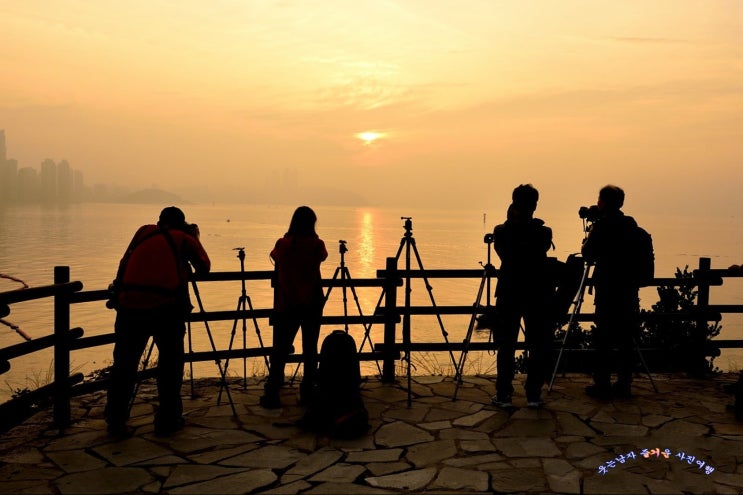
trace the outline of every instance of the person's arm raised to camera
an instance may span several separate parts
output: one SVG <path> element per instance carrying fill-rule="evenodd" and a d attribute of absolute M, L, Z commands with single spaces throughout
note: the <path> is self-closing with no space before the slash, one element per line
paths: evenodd
<path fill-rule="evenodd" d="M 186 233 L 184 241 L 184 256 L 192 265 L 196 273 L 208 273 L 211 267 L 211 263 L 209 257 L 199 239 L 198 227 L 195 227 L 195 233 Z"/>

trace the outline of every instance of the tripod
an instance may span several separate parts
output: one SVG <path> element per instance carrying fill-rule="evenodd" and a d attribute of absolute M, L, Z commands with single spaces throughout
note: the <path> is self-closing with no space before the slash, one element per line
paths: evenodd
<path fill-rule="evenodd" d="M 237 412 L 229 388 L 226 381 L 227 366 L 222 367 L 221 360 L 215 358 L 215 364 L 217 365 L 220 375 L 220 394 L 223 387 L 225 389 L 233 414 L 236 418 Z M 191 280 L 193 291 L 198 303 L 199 309 L 202 313 L 205 311 L 198 287 L 195 280 Z M 204 320 L 206 330 L 210 343 L 212 351 L 216 353 L 216 346 L 207 320 Z M 188 331 L 189 353 L 192 352 L 191 333 L 191 324 L 189 320 L 188 325 Z M 190 361 L 191 379 L 191 395 L 194 396 L 193 387 L 193 361 Z"/>
<path fill-rule="evenodd" d="M 584 299 L 585 291 L 588 277 L 592 264 L 584 261 L 583 273 L 582 274 L 578 290 L 572 302 L 573 309 L 568 320 L 567 326 L 560 348 L 554 369 L 550 381 L 548 389 L 548 393 L 552 391 L 554 382 L 562 357 L 569 334 L 573 330 L 574 324 L 582 306 Z"/>
<path fill-rule="evenodd" d="M 245 247 L 237 247 L 232 249 L 238 252 L 237 256 L 240 261 L 241 285 L 241 295 L 239 296 L 236 311 L 243 316 L 238 316 L 233 322 L 228 349 L 231 351 L 234 342 L 238 321 L 242 322 L 242 332 L 243 350 L 247 349 L 247 319 L 245 312 L 249 310 L 254 326 L 259 344 L 263 350 L 264 347 L 260 331 L 251 300 L 246 291 L 245 274 L 245 269 L 244 265 L 245 257 Z M 247 357 L 243 357 L 243 388 L 247 388 Z M 221 398 L 222 389 L 227 387 L 225 382 L 221 385 L 217 400 L 218 405 Z M 264 359 L 267 369 L 269 366 L 268 357 L 264 354 Z M 225 361 L 225 374 L 229 365 L 229 357 Z"/>
<path fill-rule="evenodd" d="M 331 280 L 336 281 L 340 275 L 341 282 L 351 281 L 351 276 L 349 271 L 345 264 L 345 253 L 348 252 L 347 241 L 343 240 L 338 240 L 339 244 L 340 264 L 335 270 Z M 370 337 L 371 323 L 363 323 L 364 315 L 354 285 L 349 285 L 355 302 L 356 307 L 362 319 L 362 324 L 365 333 L 362 341 L 359 347 L 359 353 L 368 339 L 370 345 L 373 349 L 373 344 Z M 342 290 L 343 311 L 344 319 L 344 329 L 347 334 L 349 330 L 348 319 L 348 310 L 347 283 L 342 283 Z M 333 287 L 332 283 L 325 294 L 324 299 L 327 304 L 328 300 Z M 291 379 L 292 383 L 295 379 L 299 370 L 300 364 L 298 364 L 295 369 Z M 382 372 L 377 360 L 377 365 L 380 375 Z"/>
<path fill-rule="evenodd" d="M 573 329 L 583 303 L 589 272 L 593 264 L 584 260 L 584 267 L 578 291 L 572 303 L 573 309 L 568 320 L 567 326 L 560 348 L 553 372 L 550 381 L 548 389 L 548 393 L 552 391 L 554 381 L 556 376 L 569 334 Z M 640 349 L 638 342 L 634 336 L 632 339 L 634 347 L 645 372 L 655 392 L 658 393 L 658 389 L 654 381 Z"/>
<path fill-rule="evenodd" d="M 335 270 L 332 280 L 336 280 L 339 276 L 342 282 L 351 281 L 351 276 L 349 271 L 345 264 L 345 254 L 348 250 L 347 245 L 347 241 L 343 240 L 339 240 L 340 265 Z M 367 340 L 373 350 L 373 344 L 370 333 L 371 327 L 371 323 L 363 323 L 364 315 L 354 286 L 350 284 L 350 289 L 357 309 L 362 319 L 362 325 L 364 329 L 364 337 L 359 347 L 360 352 L 363 348 Z M 344 328 L 347 334 L 349 329 L 348 322 L 348 312 L 347 285 L 343 282 L 342 289 L 343 310 L 344 318 Z M 332 290 L 332 284 L 328 289 L 325 295 L 325 300 L 327 301 Z M 380 375 L 382 371 L 377 360 L 377 365 Z"/>
<path fill-rule="evenodd" d="M 455 375 L 454 379 L 456 383 L 452 401 L 456 401 L 459 388 L 462 383 L 462 375 L 468 352 L 472 334 L 477 325 L 477 317 L 478 309 L 482 308 L 480 302 L 482 298 L 483 291 L 487 292 L 485 311 L 487 312 L 490 308 L 490 297 L 491 291 L 490 289 L 491 277 L 497 273 L 491 262 L 491 250 L 490 246 L 493 242 L 493 238 L 492 234 L 487 234 L 483 240 L 487 245 L 487 262 L 483 267 L 483 272 L 476 298 L 473 304 L 473 311 L 468 326 L 466 335 L 463 344 L 463 349 L 458 364 L 455 368 Z"/>
<path fill-rule="evenodd" d="M 403 327 L 402 331 L 403 341 L 404 355 L 402 359 L 407 362 L 407 387 L 408 391 L 407 402 L 409 408 L 411 404 L 411 357 L 410 348 L 411 344 L 410 335 L 410 309 L 411 307 L 410 296 L 412 290 L 410 285 L 411 281 L 410 269 L 411 267 L 411 249 L 415 255 L 420 271 L 425 273 L 421 259 L 412 232 L 412 217 L 401 217 L 404 222 L 405 233 L 401 239 L 395 258 L 398 262 L 404 248 L 405 250 L 405 268 L 406 272 L 405 281 L 405 311 L 403 317 Z M 429 282 L 427 277 L 423 275 L 423 280 L 433 307 L 437 307 L 432 291 L 432 287 Z M 445 341 L 448 345 L 448 333 L 445 329 L 440 314 L 436 313 L 438 323 Z M 384 298 L 385 293 L 383 289 L 374 312 L 379 309 Z M 449 351 L 450 358 L 455 368 L 457 367 L 457 363 L 451 350 Z"/>
<path fill-rule="evenodd" d="M 198 287 L 195 280 L 191 280 L 192 287 L 200 312 L 205 312 L 203 304 Z M 220 387 L 226 387 L 226 367 L 223 368 L 219 359 L 214 359 L 220 374 Z M 143 362 L 143 368 L 147 369 L 155 344 L 153 338 Z M 207 320 L 204 320 L 206 330 L 211 346 L 212 351 L 216 353 L 216 348 L 212 334 Z M 194 397 L 194 384 L 193 361 L 189 361 L 191 396 Z M 187 327 L 189 354 L 193 352 L 192 343 L 191 322 L 187 321 Z M 137 380 L 129 405 L 130 411 L 133 406 L 140 384 L 140 380 Z M 232 397 L 227 387 L 227 395 L 234 416 L 238 415 Z"/>

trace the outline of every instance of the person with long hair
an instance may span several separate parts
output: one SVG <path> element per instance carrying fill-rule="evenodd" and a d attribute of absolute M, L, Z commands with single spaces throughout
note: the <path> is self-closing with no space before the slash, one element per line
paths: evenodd
<path fill-rule="evenodd" d="M 263 407 L 273 409 L 280 407 L 279 391 L 284 382 L 284 376 L 286 361 L 300 327 L 302 331 L 303 377 L 300 386 L 300 401 L 305 403 L 310 399 L 318 363 L 318 354 L 317 349 L 324 303 L 320 265 L 328 256 L 326 246 L 315 230 L 317 219 L 315 212 L 307 206 L 300 206 L 295 211 L 291 219 L 288 231 L 276 243 L 270 255 L 275 264 L 273 334 L 269 373 L 260 402 Z"/>

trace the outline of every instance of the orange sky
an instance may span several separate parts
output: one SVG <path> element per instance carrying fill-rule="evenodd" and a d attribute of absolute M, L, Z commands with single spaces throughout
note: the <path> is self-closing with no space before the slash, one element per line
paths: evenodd
<path fill-rule="evenodd" d="M 509 191 L 520 182 L 532 182 L 542 191 L 542 204 L 571 211 L 594 200 L 599 186 L 616 182 L 627 190 L 628 207 L 675 212 L 740 212 L 743 206 L 739 188 L 743 178 L 743 2 L 736 0 L 522 1 L 518 0 L 302 1 L 172 1 L 44 0 L 25 2 L 0 0 L 0 128 L 6 131 L 8 154 L 23 166 L 37 167 L 44 158 L 65 159 L 85 173 L 86 182 L 157 186 L 197 199 L 237 199 L 290 177 L 297 182 L 297 204 L 321 187 L 333 186 L 381 205 L 412 204 L 484 208 L 507 203 Z M 357 134 L 372 131 L 382 134 L 375 142 L 360 140 Z"/>

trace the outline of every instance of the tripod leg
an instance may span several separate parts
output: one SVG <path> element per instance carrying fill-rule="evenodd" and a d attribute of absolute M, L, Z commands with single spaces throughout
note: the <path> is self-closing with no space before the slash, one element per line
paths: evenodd
<path fill-rule="evenodd" d="M 480 307 L 480 302 L 488 274 L 486 269 L 481 280 L 473 307 L 473 312 L 469 322 L 467 332 L 463 344 L 463 349 L 458 364 L 455 368 L 455 389 L 452 397 L 452 401 L 456 401 L 459 388 L 462 382 L 462 375 L 468 352 L 472 334 L 476 325 L 477 311 Z"/>
<path fill-rule="evenodd" d="M 140 381 L 138 378 L 135 382 L 134 390 L 130 399 L 128 408 L 130 412 L 135 401 L 138 390 L 140 386 Z M 148 350 L 144 360 L 142 364 L 143 370 L 147 368 L 155 343 L 153 338 L 151 342 Z"/>
<path fill-rule="evenodd" d="M 220 376 L 220 386 L 217 403 L 220 403 L 222 389 L 224 386 L 234 416 L 237 416 L 237 412 L 229 389 L 226 380 L 226 366 L 223 368 L 219 359 L 215 359 L 215 364 L 217 365 Z M 192 287 L 200 312 L 205 312 L 198 288 L 195 281 L 192 281 Z M 212 351 L 216 353 L 216 348 L 210 328 L 207 320 L 204 320 L 205 327 L 211 346 Z M 192 374 L 192 385 L 193 383 L 193 372 Z M 192 396 L 193 394 L 193 384 L 192 386 Z M 189 332 L 190 330 L 190 322 L 189 324 Z"/>
<path fill-rule="evenodd" d="M 633 343 L 642 365 L 656 394 L 660 392 L 659 391 L 653 379 L 650 371 L 647 365 L 643 355 L 640 349 L 639 342 L 633 336 Z"/>
<path fill-rule="evenodd" d="M 591 265 L 587 264 L 584 264 L 584 269 L 580 283 L 579 288 L 573 301 L 573 310 L 568 321 L 566 331 L 564 335 L 548 388 L 548 392 L 549 394 L 552 390 L 554 382 L 562 357 L 568 336 L 573 329 L 573 325 L 580 311 L 584 298 L 586 285 Z"/>
<path fill-rule="evenodd" d="M 190 392 L 192 399 L 194 396 L 194 380 L 193 361 L 189 359 L 190 380 L 189 378 L 190 386 Z M 189 320 L 187 323 L 188 349 L 189 354 L 193 354 L 192 340 L 191 327 L 191 323 Z"/>
<path fill-rule="evenodd" d="M 247 300 L 248 307 L 251 313 L 252 319 L 256 333 L 257 338 L 261 349 L 265 349 L 257 319 L 255 315 L 254 308 L 250 296 L 246 296 L 246 302 Z M 269 363 L 268 356 L 264 354 L 264 361 L 267 368 L 269 367 Z"/>
<path fill-rule="evenodd" d="M 243 318 L 242 323 L 243 352 L 246 350 L 247 343 L 247 339 L 246 335 L 247 331 L 247 326 L 245 318 Z M 247 389 L 247 357 L 243 355 L 243 389 Z"/>
<path fill-rule="evenodd" d="M 362 351 L 365 343 L 368 340 L 371 349 L 373 350 L 373 344 L 370 332 L 372 324 L 363 322 L 364 316 L 357 293 L 354 286 L 351 283 L 350 288 L 358 313 L 362 319 L 362 326 L 364 329 L 364 336 L 358 350 L 360 352 Z M 342 279 L 350 281 L 351 279 L 350 271 L 344 266 L 342 269 Z M 345 289 L 343 296 L 344 310 L 344 314 L 346 318 L 348 317 L 347 304 L 347 299 Z M 382 371 L 378 360 L 375 360 L 378 370 L 381 376 Z M 346 323 L 346 332 L 348 332 L 348 326 Z"/>
<path fill-rule="evenodd" d="M 341 266 L 337 267 L 336 268 L 333 275 L 331 279 L 331 281 L 335 281 L 337 278 L 341 270 Z M 329 284 L 327 291 L 325 295 L 325 301 L 327 301 L 333 288 L 332 283 L 330 286 Z"/>
<path fill-rule="evenodd" d="M 236 318 L 233 322 L 233 324 L 230 335 L 230 339 L 228 347 L 228 351 L 231 351 L 234 341 L 236 333 L 237 325 L 240 318 Z M 221 401 L 222 391 L 225 388 L 229 394 L 229 389 L 227 385 L 225 380 L 220 386 L 217 398 L 217 404 L 219 405 Z M 244 300 L 241 295 L 238 300 L 236 311 L 239 312 L 245 310 L 244 304 Z M 229 356 L 225 360 L 224 369 L 224 373 L 226 377 L 228 371 L 230 360 Z"/>
<path fill-rule="evenodd" d="M 437 307 L 433 294 L 433 288 L 430 284 L 428 279 L 425 275 L 423 279 L 431 302 L 433 307 Z M 447 344 L 449 343 L 448 336 L 448 332 L 446 331 L 440 314 L 436 312 L 436 317 L 444 340 Z M 420 256 L 415 243 L 411 237 L 410 241 L 419 267 L 422 272 L 425 272 Z M 450 349 L 449 354 L 452 363 L 456 370 L 457 367 L 457 363 L 453 353 Z"/>

